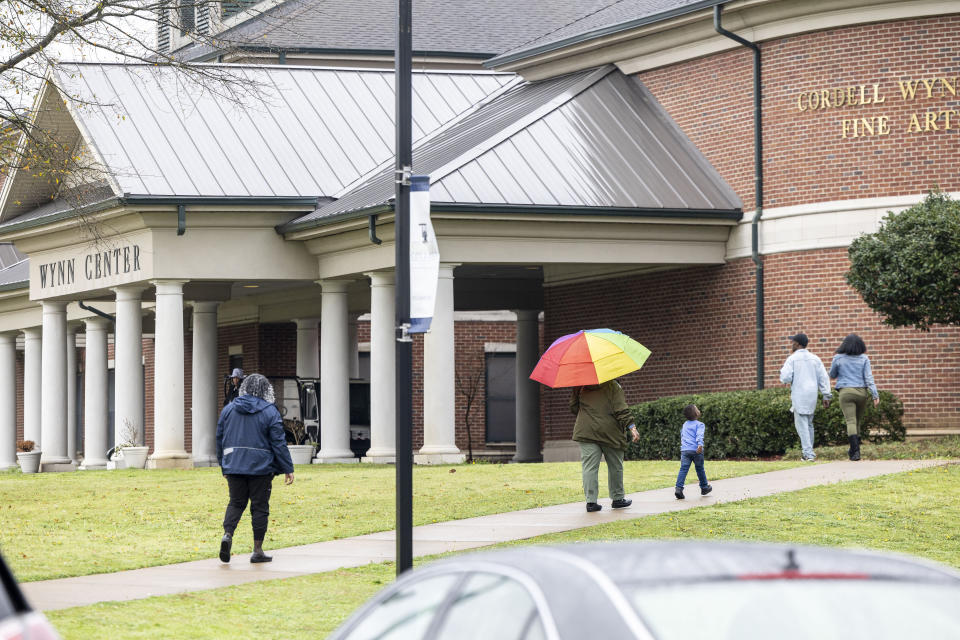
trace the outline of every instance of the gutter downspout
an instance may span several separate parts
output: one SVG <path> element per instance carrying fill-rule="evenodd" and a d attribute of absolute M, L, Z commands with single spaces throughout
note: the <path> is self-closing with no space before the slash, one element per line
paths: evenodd
<path fill-rule="evenodd" d="M 186 228 L 186 224 L 185 205 L 181 203 L 177 205 L 178 209 L 178 215 L 177 230 L 176 235 L 181 236 L 185 234 Z"/>
<path fill-rule="evenodd" d="M 754 109 L 754 144 L 755 184 L 755 213 L 752 220 L 751 230 L 752 242 L 752 259 L 755 265 L 756 281 L 755 289 L 756 291 L 757 389 L 764 389 L 765 356 L 764 351 L 764 274 L 763 263 L 759 254 L 759 224 L 763 209 L 763 159 L 762 136 L 762 108 L 761 53 L 759 46 L 722 27 L 721 18 L 723 5 L 714 5 L 714 23 L 715 31 L 751 49 L 754 54 L 753 77 Z"/>

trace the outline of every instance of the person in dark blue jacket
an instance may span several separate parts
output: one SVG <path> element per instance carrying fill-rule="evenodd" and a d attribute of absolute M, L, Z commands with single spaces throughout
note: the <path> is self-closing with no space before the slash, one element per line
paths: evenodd
<path fill-rule="evenodd" d="M 219 558 L 225 563 L 229 563 L 233 534 L 249 500 L 253 528 L 254 550 L 250 558 L 251 563 L 269 562 L 273 559 L 263 552 L 262 545 L 268 525 L 269 501 L 274 475 L 285 474 L 285 484 L 292 484 L 294 480 L 294 467 L 286 444 L 281 415 L 274 403 L 274 391 L 268 380 L 260 374 L 251 374 L 244 379 L 239 390 L 239 396 L 223 409 L 218 420 L 216 437 L 218 462 L 229 486 L 229 500 L 223 521 L 224 535 L 221 542 Z"/>

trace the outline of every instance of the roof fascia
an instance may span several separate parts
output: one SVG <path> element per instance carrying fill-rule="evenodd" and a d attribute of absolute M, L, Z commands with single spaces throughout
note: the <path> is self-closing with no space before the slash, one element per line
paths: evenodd
<path fill-rule="evenodd" d="M 484 62 L 484 66 L 491 68 L 499 68 L 514 64 L 541 55 L 587 42 L 593 40 L 664 21 L 698 11 L 711 8 L 716 5 L 729 3 L 731 0 L 702 0 L 692 4 L 636 19 L 602 27 L 584 32 L 579 34 L 512 53 L 502 54 Z"/>
<path fill-rule="evenodd" d="M 236 196 L 232 197 L 214 196 L 209 197 L 199 196 L 180 197 L 176 196 L 146 196 L 126 194 L 122 197 L 115 197 L 99 202 L 24 221 L 19 223 L 14 221 L 0 225 L 0 239 L 7 233 L 40 227 L 83 214 L 95 213 L 116 207 L 127 205 L 220 205 L 277 206 L 300 207 L 316 207 L 324 199 L 313 197 L 278 197 Z"/>
<path fill-rule="evenodd" d="M 617 207 L 591 207 L 544 205 L 520 205 L 457 203 L 431 203 L 431 211 L 440 213 L 516 214 L 557 215 L 602 217 L 650 218 L 672 219 L 676 220 L 711 219 L 727 222 L 739 222 L 743 217 L 743 209 L 664 209 Z M 304 231 L 363 217 L 395 212 L 393 203 L 389 203 L 310 220 L 294 224 L 278 225 L 277 232 L 283 234 Z"/>

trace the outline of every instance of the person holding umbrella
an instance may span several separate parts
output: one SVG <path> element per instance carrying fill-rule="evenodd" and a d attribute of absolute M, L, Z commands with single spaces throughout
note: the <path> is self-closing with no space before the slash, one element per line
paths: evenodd
<path fill-rule="evenodd" d="M 572 439 L 579 443 L 581 454 L 582 480 L 587 512 L 601 511 L 602 507 L 597 501 L 599 492 L 598 475 L 601 456 L 607 464 L 609 494 L 612 501 L 611 507 L 615 509 L 629 507 L 633 500 L 626 499 L 623 480 L 623 459 L 627 447 L 626 432 L 629 431 L 632 441 L 637 443 L 639 435 L 626 402 L 622 387 L 615 379 L 596 385 L 574 387 L 570 402 L 570 409 L 577 416 Z"/>
<path fill-rule="evenodd" d="M 608 468 L 608 485 L 613 509 L 629 507 L 633 500 L 625 498 L 623 479 L 623 459 L 628 445 L 627 432 L 634 443 L 640 438 L 626 402 L 623 390 L 615 378 L 639 369 L 650 355 L 650 351 L 624 334 L 608 329 L 597 329 L 568 335 L 558 339 L 546 351 L 529 377 L 550 387 L 573 387 L 569 408 L 577 416 L 572 437 L 580 446 L 583 485 L 587 512 L 597 512 L 603 508 L 598 502 L 598 473 L 601 459 L 605 460 Z"/>

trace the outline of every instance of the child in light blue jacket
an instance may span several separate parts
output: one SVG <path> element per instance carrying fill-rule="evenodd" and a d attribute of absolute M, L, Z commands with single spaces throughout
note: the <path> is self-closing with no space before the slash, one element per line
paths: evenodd
<path fill-rule="evenodd" d="M 704 466 L 704 439 L 705 427 L 704 423 L 699 421 L 701 413 L 694 403 L 685 407 L 683 412 L 686 419 L 681 431 L 681 467 L 677 479 L 675 491 L 675 497 L 680 500 L 685 498 L 683 491 L 686 477 L 692 462 L 695 467 L 702 495 L 708 495 L 712 490 L 712 486 L 708 483 Z"/>

